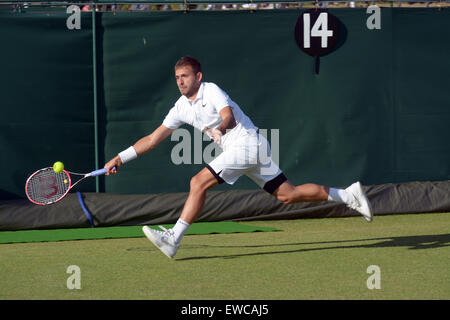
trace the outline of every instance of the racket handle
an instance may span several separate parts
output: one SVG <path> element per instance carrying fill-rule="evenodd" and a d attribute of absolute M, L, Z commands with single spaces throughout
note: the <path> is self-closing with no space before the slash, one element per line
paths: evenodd
<path fill-rule="evenodd" d="M 105 168 L 101 168 L 103 169 L 96 170 L 91 172 L 90 175 L 92 176 L 96 176 L 103 175 L 107 173 L 107 169 Z"/>

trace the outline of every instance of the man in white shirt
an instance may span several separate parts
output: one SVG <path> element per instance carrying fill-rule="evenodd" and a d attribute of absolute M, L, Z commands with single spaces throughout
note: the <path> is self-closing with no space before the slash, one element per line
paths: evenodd
<path fill-rule="evenodd" d="M 336 201 L 346 203 L 349 207 L 358 211 L 369 223 L 373 217 L 371 207 L 358 181 L 345 190 L 326 187 L 315 184 L 306 184 L 295 186 L 289 182 L 276 163 L 271 160 L 270 147 L 266 139 L 257 133 L 258 129 L 233 100 L 214 83 L 202 82 L 202 72 L 200 63 L 192 57 L 183 57 L 175 64 L 175 77 L 181 96 L 169 112 L 160 126 L 149 135 L 142 138 L 108 162 L 105 166 L 108 170 L 108 174 L 114 174 L 124 164 L 153 149 L 181 125 L 188 124 L 207 133 L 224 151 L 192 178 L 190 184 L 190 191 L 179 219 L 172 229 L 160 231 L 143 226 L 143 233 L 167 256 L 172 259 L 177 251 L 184 233 L 200 214 L 205 202 L 206 190 L 224 182 L 232 184 L 241 176 L 245 174 L 262 188 L 284 203 L 327 201 Z"/>

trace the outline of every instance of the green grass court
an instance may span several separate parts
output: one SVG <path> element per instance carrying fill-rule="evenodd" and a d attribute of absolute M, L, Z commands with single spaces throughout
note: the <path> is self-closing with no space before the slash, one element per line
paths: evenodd
<path fill-rule="evenodd" d="M 420 214 L 375 216 L 373 223 L 366 223 L 361 217 L 242 222 L 238 225 L 274 228 L 278 231 L 186 235 L 175 260 L 170 260 L 157 250 L 143 235 L 129 238 L 0 244 L 0 299 L 54 299 L 58 300 L 103 299 L 209 300 L 272 299 L 278 300 L 317 299 L 358 299 L 448 299 L 450 295 L 449 263 L 450 243 L 450 213 L 435 214 Z M 81 271 L 81 289 L 68 290 L 66 282 L 71 275 L 66 272 L 69 265 L 78 265 Z M 372 275 L 366 272 L 370 265 L 379 266 L 381 289 L 367 289 L 367 279 Z"/>

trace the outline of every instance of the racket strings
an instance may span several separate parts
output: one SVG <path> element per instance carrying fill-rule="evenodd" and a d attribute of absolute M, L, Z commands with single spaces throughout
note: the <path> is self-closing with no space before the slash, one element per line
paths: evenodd
<path fill-rule="evenodd" d="M 66 194 L 70 187 L 70 182 L 69 184 L 70 177 L 63 171 L 59 173 L 54 172 L 53 168 L 47 168 L 38 172 L 38 173 L 31 177 L 27 185 L 27 194 L 29 198 L 36 202 L 44 204 L 49 204 L 54 202 Z"/>

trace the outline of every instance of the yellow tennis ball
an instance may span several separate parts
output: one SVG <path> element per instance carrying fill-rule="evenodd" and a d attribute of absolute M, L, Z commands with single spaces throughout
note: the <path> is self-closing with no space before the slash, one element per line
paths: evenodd
<path fill-rule="evenodd" d="M 64 179 L 64 183 L 67 184 L 68 182 L 68 180 L 66 179 Z"/>
<path fill-rule="evenodd" d="M 64 164 L 62 162 L 58 161 L 56 162 L 55 162 L 53 166 L 53 170 L 57 173 L 62 172 L 64 169 Z"/>

